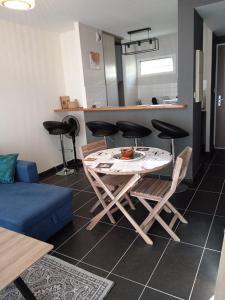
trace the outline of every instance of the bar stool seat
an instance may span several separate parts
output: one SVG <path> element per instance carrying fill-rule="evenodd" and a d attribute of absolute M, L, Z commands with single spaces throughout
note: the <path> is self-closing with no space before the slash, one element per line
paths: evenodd
<path fill-rule="evenodd" d="M 62 122 L 56 121 L 44 121 L 43 124 L 44 128 L 47 130 L 50 135 L 55 135 L 60 137 L 60 141 L 62 154 L 63 164 L 63 170 L 57 173 L 57 175 L 65 175 L 63 176 L 69 175 L 73 173 L 73 171 L 68 169 L 67 167 L 65 155 L 64 145 L 63 141 L 63 137 L 64 135 L 69 133 L 71 128 L 70 127 L 68 124 Z"/>
<path fill-rule="evenodd" d="M 107 143 L 107 137 L 111 136 L 115 134 L 119 131 L 119 128 L 115 125 L 111 123 L 103 121 L 89 121 L 91 122 L 87 122 L 86 125 L 91 132 L 92 132 L 92 136 L 104 138 L 106 145 Z"/>
<path fill-rule="evenodd" d="M 118 131 L 119 130 L 117 126 L 111 123 L 102 121 L 89 121 L 91 122 L 87 122 L 86 125 L 90 131 L 91 131 L 93 136 L 98 137 L 104 137 L 116 134 Z"/>
<path fill-rule="evenodd" d="M 59 135 L 68 133 L 70 129 L 68 125 L 67 125 L 62 122 L 54 121 L 47 121 L 43 122 L 43 124 L 44 128 L 48 131 L 50 135 Z"/>
<path fill-rule="evenodd" d="M 159 138 L 166 139 L 172 139 L 183 138 L 189 136 L 189 133 L 181 128 L 176 126 L 162 121 L 157 120 L 153 119 L 152 122 L 153 127 L 161 132 L 158 136 Z"/>
<path fill-rule="evenodd" d="M 188 135 L 189 137 L 189 133 L 183 129 L 174 125 L 158 120 L 153 119 L 152 122 L 153 127 L 160 132 L 158 135 L 159 138 L 164 139 L 171 140 L 171 150 L 173 161 L 173 168 L 175 165 L 175 149 L 174 140 L 187 137 Z M 186 190 L 188 188 L 184 184 L 180 185 L 178 190 L 177 188 L 177 192 L 181 192 Z"/>
<path fill-rule="evenodd" d="M 146 127 L 133 122 L 123 121 L 118 121 L 116 124 L 121 132 L 124 133 L 121 135 L 125 138 L 135 139 L 135 145 L 137 148 L 138 144 L 138 139 L 141 138 L 145 137 L 150 135 L 152 131 L 148 128 Z"/>

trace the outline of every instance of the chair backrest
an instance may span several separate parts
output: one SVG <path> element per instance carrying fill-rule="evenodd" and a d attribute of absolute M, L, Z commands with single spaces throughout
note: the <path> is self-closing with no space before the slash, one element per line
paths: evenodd
<path fill-rule="evenodd" d="M 176 161 L 173 173 L 172 180 L 171 190 L 175 192 L 175 191 L 177 187 L 185 177 L 187 172 L 188 168 L 192 153 L 192 148 L 190 147 L 186 147 L 178 156 L 176 160 Z"/>
<path fill-rule="evenodd" d="M 100 141 L 93 142 L 86 145 L 80 147 L 81 158 L 83 159 L 89 155 L 93 153 L 98 151 L 105 150 L 107 149 L 107 145 L 105 140 L 98 140 Z"/>

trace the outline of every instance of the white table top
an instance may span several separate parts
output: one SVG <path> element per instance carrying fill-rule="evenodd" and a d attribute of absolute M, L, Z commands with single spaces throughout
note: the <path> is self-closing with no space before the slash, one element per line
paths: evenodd
<path fill-rule="evenodd" d="M 138 147 L 138 152 L 144 153 L 144 157 L 138 160 L 132 161 L 121 161 L 117 159 L 113 158 L 114 155 L 120 153 L 121 148 L 116 148 L 98 151 L 89 155 L 85 158 L 84 163 L 86 167 L 93 170 L 98 173 L 116 175 L 146 174 L 154 171 L 162 169 L 168 165 L 169 165 L 172 160 L 172 156 L 168 151 L 156 148 Z M 113 164 L 110 168 L 99 167 L 99 164 Z M 148 151 L 140 151 L 139 148 L 144 148 Z"/>

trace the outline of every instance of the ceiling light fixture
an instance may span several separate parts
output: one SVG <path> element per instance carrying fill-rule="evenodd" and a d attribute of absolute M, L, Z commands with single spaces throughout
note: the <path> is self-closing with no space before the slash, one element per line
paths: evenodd
<path fill-rule="evenodd" d="M 0 5 L 7 8 L 17 10 L 29 10 L 34 8 L 35 6 L 35 0 L 0 0 Z"/>
<path fill-rule="evenodd" d="M 125 55 L 131 55 L 148 52 L 151 52 L 159 50 L 159 39 L 154 37 L 151 37 L 150 39 L 150 33 L 151 29 L 149 26 L 148 28 L 140 29 L 127 32 L 130 36 L 130 41 L 122 44 L 122 54 Z M 132 42 L 132 38 L 131 38 L 133 34 L 138 34 L 144 32 L 147 31 L 147 35 L 148 35 L 146 39 L 134 40 Z"/>

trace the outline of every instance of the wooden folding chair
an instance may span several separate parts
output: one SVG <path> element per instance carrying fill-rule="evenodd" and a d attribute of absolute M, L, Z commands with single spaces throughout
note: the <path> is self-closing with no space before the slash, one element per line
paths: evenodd
<path fill-rule="evenodd" d="M 180 154 L 177 158 L 176 161 L 175 167 L 173 172 L 172 181 L 160 179 L 149 178 L 145 178 L 130 192 L 131 196 L 137 197 L 150 213 L 140 227 L 147 233 L 155 221 L 158 221 L 161 225 L 169 234 L 175 241 L 180 241 L 179 237 L 176 234 L 172 229 L 178 218 L 182 223 L 187 224 L 187 220 L 183 217 L 169 201 L 171 197 L 175 192 L 177 187 L 182 181 L 185 178 L 190 160 L 192 154 L 192 150 L 190 147 L 186 147 Z M 174 215 L 169 225 L 163 220 L 160 214 L 163 209 L 172 212 Z M 156 201 L 157 203 L 154 208 L 145 200 Z"/>
<path fill-rule="evenodd" d="M 99 205 L 102 205 L 104 209 L 107 205 L 107 202 L 111 201 L 108 196 L 103 190 L 101 185 L 99 183 L 91 174 L 87 169 L 83 163 L 85 173 L 88 179 L 98 198 L 98 200 L 94 206 L 90 209 L 91 214 L 92 213 L 96 210 Z M 118 187 L 122 186 L 127 182 L 130 180 L 131 176 L 117 175 L 103 175 L 102 174 L 101 179 L 106 186 L 111 192 L 115 191 Z M 105 140 L 102 140 L 95 142 L 80 147 L 81 156 L 82 160 L 86 160 L 84 159 L 89 155 L 98 151 L 105 150 L 107 149 L 107 145 Z M 126 193 L 124 197 L 124 201 L 121 204 L 124 206 L 129 205 L 132 210 L 136 210 L 128 194 Z M 115 222 L 115 218 L 111 215 L 119 209 L 116 206 L 115 208 L 111 209 L 109 213 L 107 214 L 110 220 L 114 225 Z"/>

